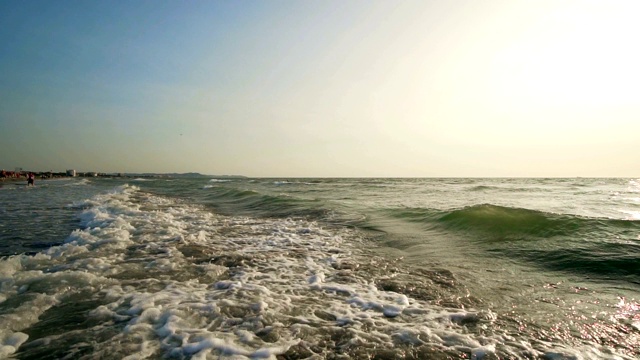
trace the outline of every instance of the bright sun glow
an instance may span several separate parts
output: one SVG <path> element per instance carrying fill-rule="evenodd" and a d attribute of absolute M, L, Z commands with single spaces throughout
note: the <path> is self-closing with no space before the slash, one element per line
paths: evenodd
<path fill-rule="evenodd" d="M 640 159 L 637 136 L 640 131 L 640 21 L 640 1 L 561 0 L 351 1 L 327 1 L 197 2 L 169 2 L 164 5 L 88 2 L 82 7 L 37 6 L 0 3 L 0 42 L 8 56 L 0 57 L 0 141 L 3 145 L 3 167 L 75 167 L 83 170 L 227 173 L 254 176 L 636 176 Z"/>
<path fill-rule="evenodd" d="M 592 107 L 628 104 L 638 100 L 640 93 L 638 85 L 640 81 L 640 48 L 634 45 L 639 34 L 635 33 L 632 25 L 637 21 L 634 17 L 639 12 L 615 7 L 615 2 L 598 3 L 580 2 L 554 10 L 542 17 L 525 32 L 514 37 L 513 42 L 495 55 L 492 70 L 494 91 L 501 97 L 524 107 L 533 105 L 556 107 L 579 106 Z M 640 10 L 639 2 L 635 6 Z"/>

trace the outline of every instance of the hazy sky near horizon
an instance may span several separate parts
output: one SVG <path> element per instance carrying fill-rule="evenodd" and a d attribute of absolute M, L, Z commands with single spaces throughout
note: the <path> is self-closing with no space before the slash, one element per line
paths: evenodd
<path fill-rule="evenodd" d="M 391 177 L 454 176 L 640 176 L 640 29 L 638 1 L 496 1 L 329 1 L 0 1 L 0 167 L 59 171 L 66 170 L 114 172 L 189 172 L 284 177 L 386 176 Z"/>

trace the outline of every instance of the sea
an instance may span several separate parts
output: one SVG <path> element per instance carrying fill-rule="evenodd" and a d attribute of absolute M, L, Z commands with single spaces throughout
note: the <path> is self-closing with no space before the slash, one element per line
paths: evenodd
<path fill-rule="evenodd" d="M 640 359 L 640 179 L 626 178 L 259 178 L 196 176 L 119 178 L 77 178 L 38 180 L 32 188 L 23 183 L 0 182 L 0 359 L 521 359 Z"/>

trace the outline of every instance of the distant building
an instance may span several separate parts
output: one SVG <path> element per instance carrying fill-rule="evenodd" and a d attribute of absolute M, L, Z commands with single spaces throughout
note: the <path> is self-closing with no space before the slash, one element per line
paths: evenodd
<path fill-rule="evenodd" d="M 75 177 L 76 175 L 76 171 L 72 169 L 71 170 L 67 170 L 66 172 L 67 176 Z"/>

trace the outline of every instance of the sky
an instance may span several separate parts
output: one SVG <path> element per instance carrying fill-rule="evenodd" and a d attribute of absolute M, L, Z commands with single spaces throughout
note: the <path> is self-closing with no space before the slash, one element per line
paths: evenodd
<path fill-rule="evenodd" d="M 204 174 L 277 177 L 640 177 L 640 26 L 638 1 L 526 1 L 522 0 L 434 1 L 285 1 L 155 1 L 4 1 L 0 1 L 0 167 L 9 170 L 19 167 L 35 171 L 160 172 L 199 172 Z"/>

